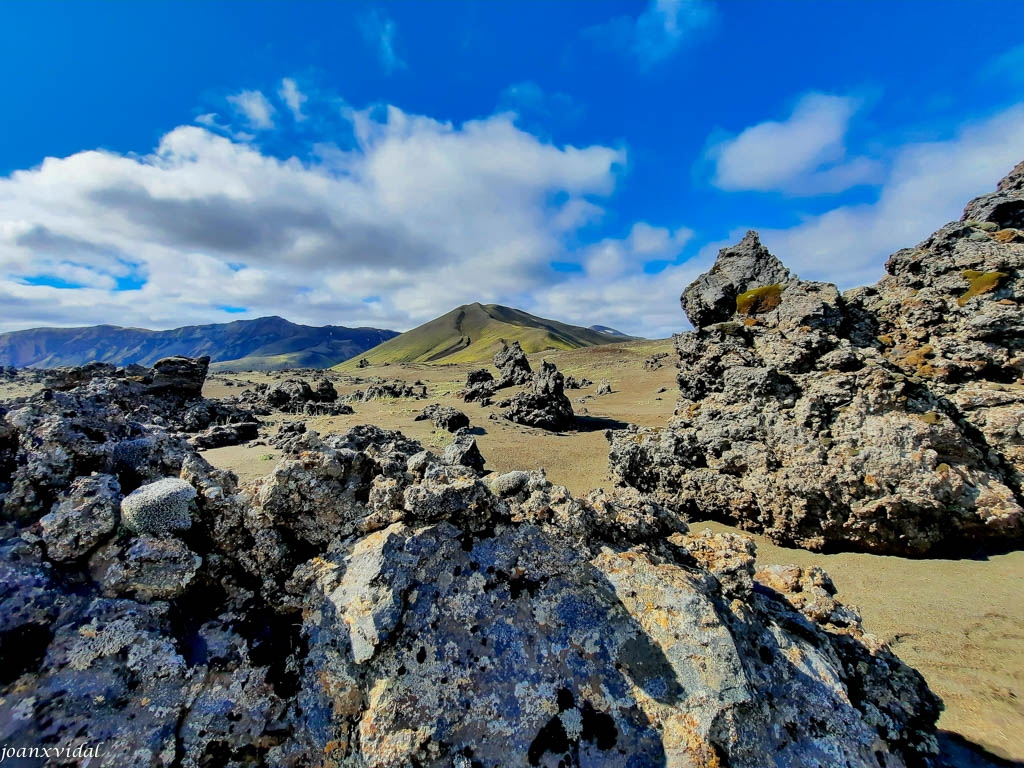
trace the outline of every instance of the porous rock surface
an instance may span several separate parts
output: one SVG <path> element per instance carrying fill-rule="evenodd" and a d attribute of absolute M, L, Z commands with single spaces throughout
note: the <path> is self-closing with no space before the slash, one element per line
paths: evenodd
<path fill-rule="evenodd" d="M 435 403 L 427 406 L 414 420 L 418 421 L 425 420 L 430 420 L 437 429 L 441 429 L 454 433 L 461 429 L 469 427 L 470 423 L 469 417 L 464 413 L 452 407 Z"/>
<path fill-rule="evenodd" d="M 880 283 L 841 294 L 834 285 L 795 278 L 750 232 L 738 245 L 722 250 L 714 267 L 685 290 L 680 302 L 697 330 L 675 336 L 680 394 L 675 416 L 664 429 L 632 428 L 611 434 L 610 468 L 617 482 L 653 494 L 659 501 L 694 518 L 717 518 L 766 534 L 777 542 L 815 549 L 851 549 L 903 555 L 972 554 L 982 546 L 1018 546 L 1024 535 L 1024 429 L 1024 231 L 1024 166 L 1020 164 L 996 191 L 968 204 L 963 220 L 947 224 L 918 246 L 892 254 Z"/>
<path fill-rule="evenodd" d="M 552 363 L 543 360 L 541 370 L 533 374 L 531 389 L 518 394 L 510 400 L 508 409 L 504 415 L 509 421 L 554 431 L 563 431 L 571 428 L 576 422 L 570 399 L 564 394 L 564 378 Z"/>
<path fill-rule="evenodd" d="M 330 436 L 295 429 L 289 450 L 269 476 L 242 488 L 232 473 L 214 468 L 185 441 L 171 441 L 158 425 L 134 424 L 106 400 L 100 377 L 66 393 L 12 407 L 3 422 L 15 441 L 17 504 L 3 507 L 0 539 L 0 735 L 6 744 L 66 743 L 86 735 L 104 748 L 91 765 L 114 766 L 483 766 L 763 766 L 767 755 L 775 765 L 900 767 L 932 764 L 939 703 L 918 675 L 867 633 L 821 571 L 794 569 L 755 573 L 752 542 L 736 535 L 691 535 L 679 514 L 631 488 L 575 497 L 534 470 L 481 478 L 474 469 L 435 459 L 412 439 L 368 425 Z M 109 501 L 140 486 L 155 472 L 179 477 L 195 491 L 193 525 L 179 532 L 135 534 L 110 524 Z M 28 509 L 55 505 L 58 518 L 85 514 L 94 499 L 96 529 L 88 540 L 70 537 L 76 558 L 56 560 L 45 536 L 83 523 L 37 524 Z M 54 444 L 38 439 L 85 426 L 62 410 L 71 402 L 90 419 L 91 451 L 81 437 L 67 443 L 69 460 L 57 461 Z M 29 464 L 60 469 L 60 486 L 46 485 L 26 507 Z M 131 470 L 109 458 L 131 457 Z"/>
<path fill-rule="evenodd" d="M 352 407 L 346 403 L 338 402 L 339 396 L 335 387 L 328 379 L 320 378 L 313 387 L 306 380 L 290 377 L 284 380 L 266 384 L 257 384 L 251 389 L 246 389 L 235 398 L 235 402 L 251 408 L 260 415 L 268 415 L 275 411 L 294 414 L 303 414 L 311 416 L 328 415 L 342 415 L 354 413 Z"/>
<path fill-rule="evenodd" d="M 497 382 L 497 388 L 527 384 L 533 380 L 533 372 L 526 355 L 522 349 L 519 341 L 515 341 L 510 345 L 506 345 L 494 355 L 494 365 L 499 369 L 499 376 Z"/>

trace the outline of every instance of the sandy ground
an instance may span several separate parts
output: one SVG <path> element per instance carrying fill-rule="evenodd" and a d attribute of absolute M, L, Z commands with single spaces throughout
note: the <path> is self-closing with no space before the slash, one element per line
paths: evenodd
<path fill-rule="evenodd" d="M 830 573 L 844 601 L 859 608 L 867 630 L 885 639 L 905 661 L 918 669 L 947 705 L 939 727 L 987 750 L 992 756 L 1016 762 L 999 764 L 1024 766 L 1024 551 L 975 560 L 916 560 L 860 554 L 823 555 L 779 547 L 756 535 L 759 564 L 790 563 L 820 565 Z M 364 423 L 401 430 L 434 451 L 442 450 L 452 436 L 434 430 L 430 422 L 412 420 L 430 401 L 450 404 L 468 414 L 489 471 L 544 467 L 550 479 L 580 494 L 608 484 L 606 429 L 633 423 L 660 426 L 672 415 L 676 398 L 674 356 L 670 355 L 656 371 L 644 370 L 643 360 L 653 353 L 672 350 L 668 341 L 618 345 L 530 356 L 535 367 L 542 358 L 555 362 L 563 373 L 612 381 L 613 394 L 594 398 L 594 387 L 569 391 L 582 428 L 568 434 L 554 434 L 488 418 L 498 410 L 465 403 L 454 397 L 471 366 L 392 365 L 361 370 L 358 376 L 421 381 L 428 385 L 428 400 L 387 400 L 354 404 L 354 416 L 308 419 L 308 425 L 324 434 Z M 270 473 L 280 453 L 265 445 L 247 445 L 206 451 L 205 455 L 215 465 L 235 471 L 244 482 Z M 244 383 L 268 381 L 287 373 L 215 374 L 207 381 L 206 396 L 223 397 L 239 394 Z M 366 386 L 334 372 L 328 374 L 342 394 Z M 267 420 L 270 435 L 281 422 L 298 417 L 276 415 Z M 735 530 L 716 523 L 694 522 L 693 529 Z M 0 386 L 0 398 L 11 395 Z"/>

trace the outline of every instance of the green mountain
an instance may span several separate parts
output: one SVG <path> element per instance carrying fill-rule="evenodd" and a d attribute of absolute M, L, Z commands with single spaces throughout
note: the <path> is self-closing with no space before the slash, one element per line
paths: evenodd
<path fill-rule="evenodd" d="M 40 328 L 0 334 L 0 364 L 21 367 L 51 367 L 82 364 L 93 361 L 109 362 L 121 365 L 132 363 L 148 365 L 163 357 L 174 355 L 198 356 L 210 355 L 214 369 L 269 370 L 298 367 L 326 368 L 360 354 L 397 335 L 395 331 L 337 326 L 314 327 L 295 324 L 277 316 L 219 324 L 191 326 L 165 331 L 155 331 L 106 325 L 75 328 Z"/>
<path fill-rule="evenodd" d="M 632 340 L 629 336 L 570 325 L 534 316 L 522 311 L 498 305 L 474 304 L 460 306 L 448 313 L 387 341 L 358 357 L 374 364 L 409 362 L 426 363 L 470 363 L 490 361 L 503 344 L 519 341 L 525 352 L 530 353 L 551 349 L 565 350 Z M 357 365 L 359 361 L 352 359 L 338 367 L 349 369 Z"/>

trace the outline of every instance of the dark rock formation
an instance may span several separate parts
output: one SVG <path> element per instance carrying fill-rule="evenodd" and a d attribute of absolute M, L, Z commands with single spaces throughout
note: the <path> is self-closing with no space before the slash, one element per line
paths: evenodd
<path fill-rule="evenodd" d="M 459 393 L 466 402 L 481 401 L 489 400 L 494 394 L 498 387 L 493 375 L 486 369 L 479 369 L 468 372 L 466 387 Z"/>
<path fill-rule="evenodd" d="M 513 422 L 555 431 L 561 431 L 571 428 L 575 421 L 571 403 L 565 394 L 563 377 L 553 364 L 543 361 L 541 370 L 534 375 L 531 390 L 517 394 L 510 402 L 505 417 Z"/>
<path fill-rule="evenodd" d="M 378 381 L 370 384 L 361 396 L 361 400 L 368 401 L 376 399 L 405 398 L 426 398 L 426 385 L 412 385 L 400 380 Z"/>
<path fill-rule="evenodd" d="M 460 429 L 468 427 L 470 423 L 469 417 L 465 414 L 452 407 L 440 405 L 435 403 L 427 406 L 420 414 L 415 417 L 415 421 L 431 420 L 437 429 L 442 429 L 454 433 Z"/>
<path fill-rule="evenodd" d="M 457 436 L 444 450 L 444 462 L 450 465 L 470 468 L 480 473 L 484 472 L 485 460 L 478 448 L 475 438 L 468 434 Z"/>
<path fill-rule="evenodd" d="M 262 415 L 269 415 L 272 411 L 313 416 L 350 414 L 354 412 L 350 405 L 338 402 L 339 396 L 333 384 L 328 379 L 319 379 L 313 388 L 307 381 L 296 378 L 289 378 L 270 384 L 257 384 L 254 388 L 244 390 L 234 401 L 247 406 Z"/>
<path fill-rule="evenodd" d="M 633 428 L 611 435 L 612 476 L 695 518 L 715 517 L 766 533 L 775 541 L 816 549 L 853 549 L 904 555 L 973 553 L 978 546 L 1017 546 L 1024 535 L 1024 437 L 1019 428 L 1024 419 L 1024 233 L 1010 228 L 1024 203 L 1022 165 L 995 192 L 970 203 L 963 221 L 948 224 L 915 248 L 896 252 L 885 265 L 888 273 L 877 285 L 840 294 L 834 285 L 799 280 L 749 233 L 737 247 L 723 249 L 714 268 L 686 289 L 681 303 L 698 330 L 677 336 L 680 397 L 674 420 L 663 430 Z"/>
<path fill-rule="evenodd" d="M 649 357 L 644 360 L 644 369 L 651 371 L 661 368 L 665 359 L 669 357 L 669 353 L 665 352 L 666 353 L 657 353 Z"/>
<path fill-rule="evenodd" d="M 258 438 L 259 424 L 251 421 L 230 424 L 216 425 L 211 426 L 201 433 L 192 437 L 189 441 L 192 446 L 200 450 L 204 450 L 242 444 Z"/>
<path fill-rule="evenodd" d="M 499 369 L 499 376 L 497 384 L 498 388 L 527 384 L 531 383 L 533 376 L 533 372 L 525 353 L 522 349 L 519 341 L 515 341 L 510 345 L 506 345 L 494 356 L 494 365 Z"/>
<path fill-rule="evenodd" d="M 765 754 L 782 765 L 888 768 L 930 764 L 939 704 L 918 675 L 862 629 L 857 614 L 839 602 L 829 579 L 817 569 L 775 569 L 755 574 L 752 543 L 735 535 L 691 536 L 677 513 L 630 489 L 575 498 L 537 472 L 509 472 L 486 483 L 465 462 L 477 450 L 467 434 L 441 462 L 403 435 L 366 425 L 323 437 L 299 424 L 282 429 L 290 450 L 268 476 L 244 488 L 158 424 L 135 423 L 112 398 L 124 382 L 97 377 L 76 389 L 16 404 L 3 414 L 0 448 L 13 436 L 18 461 L 0 460 L 4 482 L 16 492 L 0 526 L 0 718 L 7 744 L 63 744 L 85 738 L 103 745 L 95 766 L 468 766 L 553 765 L 568 754 L 575 765 L 631 766 L 698 765 L 764 766 Z M 134 531 L 115 524 L 122 496 L 148 484 L 130 504 Z M 534 387 L 549 396 L 560 391 L 560 378 L 546 365 Z M 161 395 L 136 393 L 135 409 L 162 412 Z"/>
<path fill-rule="evenodd" d="M 564 389 L 580 389 L 591 386 L 593 385 L 593 381 L 584 377 L 578 378 L 570 375 L 565 377 L 564 382 Z"/>

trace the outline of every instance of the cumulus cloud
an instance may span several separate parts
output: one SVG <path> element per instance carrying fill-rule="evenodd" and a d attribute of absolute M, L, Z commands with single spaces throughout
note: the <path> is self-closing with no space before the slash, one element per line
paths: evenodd
<path fill-rule="evenodd" d="M 299 322 L 357 324 L 405 329 L 462 303 L 479 300 L 526 304 L 551 282 L 550 262 L 562 254 L 576 229 L 601 214 L 601 199 L 613 191 L 625 153 L 616 148 L 556 146 L 518 128 L 507 114 L 454 125 L 390 108 L 349 112 L 355 147 L 323 152 L 317 161 L 272 158 L 253 146 L 195 125 L 174 128 L 149 155 L 122 155 L 105 151 L 82 152 L 0 178 L 0 303 L 5 309 L 0 328 L 104 322 L 159 327 L 225 319 L 218 307 L 246 307 L 249 315 L 282 314 Z"/>
<path fill-rule="evenodd" d="M 833 281 L 846 288 L 874 282 L 882 276 L 884 262 L 895 250 L 915 245 L 948 221 L 959 219 L 967 200 L 994 190 L 996 183 L 1024 156 L 1024 104 L 1019 104 L 988 118 L 965 125 L 954 137 L 944 141 L 908 144 L 898 149 L 876 203 L 840 206 L 821 215 L 812 216 L 791 229 L 761 231 L 762 241 L 803 278 Z"/>
<path fill-rule="evenodd" d="M 288 107 L 296 121 L 302 121 L 307 119 L 302 110 L 303 104 L 308 100 L 307 96 L 300 91 L 295 80 L 291 78 L 284 78 L 279 89 L 278 94 Z"/>
<path fill-rule="evenodd" d="M 395 39 L 397 29 L 394 21 L 381 13 L 377 8 L 362 17 L 361 25 L 364 37 L 367 42 L 376 52 L 380 62 L 386 73 L 390 74 L 397 70 L 406 68 L 406 62 L 397 54 Z"/>
<path fill-rule="evenodd" d="M 586 30 L 584 34 L 599 43 L 631 55 L 644 68 L 649 68 L 671 57 L 680 47 L 689 42 L 702 30 L 711 25 L 715 17 L 714 5 L 708 0 L 650 0 L 648 6 L 638 17 L 622 16 Z"/>
<path fill-rule="evenodd" d="M 686 319 L 679 308 L 679 295 L 682 289 L 712 265 L 714 255 L 703 253 L 680 264 L 671 263 L 656 273 L 646 273 L 643 268 L 644 263 L 654 259 L 676 259 L 693 237 L 693 231 L 684 227 L 673 230 L 638 221 L 624 239 L 608 238 L 584 248 L 579 255 L 583 271 L 562 282 L 547 287 L 536 295 L 534 308 L 538 313 L 583 325 L 590 325 L 599 322 L 627 333 L 655 338 L 666 337 L 683 329 Z"/>
<path fill-rule="evenodd" d="M 746 128 L 737 136 L 719 143 L 710 150 L 709 155 L 715 165 L 713 183 L 719 188 L 732 191 L 745 190 L 767 191 L 778 190 L 796 194 L 836 193 L 857 185 L 880 181 L 881 166 L 864 156 L 847 159 L 845 141 L 850 121 L 861 104 L 854 98 L 818 93 L 809 93 L 800 99 L 789 118 L 783 121 L 768 121 Z"/>
<path fill-rule="evenodd" d="M 237 94 L 228 96 L 228 100 L 245 119 L 252 128 L 263 130 L 274 128 L 274 121 L 273 116 L 276 111 L 272 104 L 267 99 L 261 91 L 255 90 L 245 90 Z"/>

